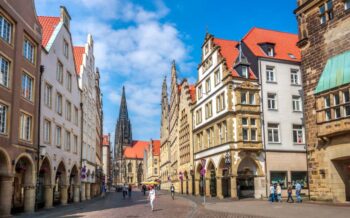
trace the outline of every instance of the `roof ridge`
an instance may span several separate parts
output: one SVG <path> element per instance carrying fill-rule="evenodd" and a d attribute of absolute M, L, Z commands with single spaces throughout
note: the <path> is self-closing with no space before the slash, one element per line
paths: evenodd
<path fill-rule="evenodd" d="M 37 17 L 40 18 L 40 17 L 43 18 L 56 18 L 60 19 L 60 17 L 58 16 L 51 16 L 41 15 Z"/>
<path fill-rule="evenodd" d="M 250 35 L 253 31 L 257 29 L 269 31 L 276 32 L 280 33 L 287 34 L 295 36 L 298 36 L 298 34 L 294 33 L 287 32 L 279 30 L 270 29 L 268 28 L 258 27 L 254 26 L 254 27 L 250 29 L 246 35 L 242 38 L 242 41 Z"/>
<path fill-rule="evenodd" d="M 239 41 L 229 39 L 225 39 L 216 37 L 213 37 L 214 39 L 227 41 L 239 43 Z"/>

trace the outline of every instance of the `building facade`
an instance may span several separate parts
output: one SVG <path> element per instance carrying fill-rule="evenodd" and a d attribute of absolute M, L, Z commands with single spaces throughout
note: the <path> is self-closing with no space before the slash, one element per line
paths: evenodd
<path fill-rule="evenodd" d="M 0 64 L 1 68 L 0 81 L 0 206 L 0 216 L 9 216 L 13 212 L 23 211 L 26 212 L 33 212 L 35 204 L 35 188 L 37 176 L 38 158 L 38 146 L 39 142 L 38 133 L 39 111 L 39 89 L 41 69 L 40 65 L 41 57 L 41 27 L 35 11 L 34 1 L 27 1 L 26 5 L 19 1 L 12 1 L 2 0 L 0 4 Z"/>
<path fill-rule="evenodd" d="M 193 121 L 194 153 L 195 175 L 195 193 L 210 196 L 238 198 L 236 197 L 251 197 L 260 198 L 266 196 L 265 169 L 264 171 L 265 160 L 263 151 L 261 125 L 260 90 L 257 78 L 251 69 L 249 63 L 242 53 L 239 42 L 215 38 L 207 32 L 202 48 L 202 61 L 198 68 L 198 80 L 196 84 L 196 104 L 192 107 Z"/>
<path fill-rule="evenodd" d="M 306 190 L 308 189 L 305 141 L 303 121 L 302 92 L 302 83 L 300 67 L 300 51 L 296 44 L 298 40 L 298 36 L 294 34 L 286 33 L 258 28 L 253 28 L 242 40 L 242 49 L 249 61 L 252 69 L 258 77 L 261 85 L 261 97 L 262 119 L 264 123 L 262 127 L 263 142 L 266 156 L 266 172 L 267 184 L 274 183 L 280 183 L 283 191 L 283 196 L 287 196 L 287 186 L 290 181 L 293 186 L 299 181 Z"/>
<path fill-rule="evenodd" d="M 82 150 L 81 148 L 82 156 L 82 160 L 81 167 L 82 165 L 81 186 L 81 201 L 89 200 L 95 192 L 96 188 L 96 175 L 97 165 L 96 163 L 97 143 L 100 139 L 97 130 L 101 127 L 97 122 L 97 117 L 99 112 L 97 110 L 97 103 L 98 99 L 95 86 L 96 77 L 94 51 L 94 44 L 92 36 L 89 34 L 87 37 L 87 43 L 83 46 L 74 46 L 74 54 L 76 70 L 79 82 L 79 86 L 82 91 L 81 99 L 82 119 L 81 117 L 82 132 Z"/>
<path fill-rule="evenodd" d="M 144 150 L 144 172 L 145 180 L 149 182 L 159 181 L 160 175 L 160 140 L 150 140 L 148 148 Z"/>
<path fill-rule="evenodd" d="M 312 200 L 320 200 L 338 202 L 343 202 L 350 201 L 350 140 L 349 136 L 350 128 L 349 124 L 350 108 L 350 99 L 349 95 L 350 83 L 350 72 L 349 68 L 350 48 L 349 38 L 350 38 L 350 0 L 313 0 L 307 1 L 303 0 L 299 0 L 297 9 L 295 11 L 299 26 L 299 38 L 298 45 L 301 49 L 302 61 L 301 67 L 303 74 L 302 81 L 303 79 L 306 136 L 308 159 L 310 194 Z"/>
<path fill-rule="evenodd" d="M 37 192 L 38 196 L 39 206 L 51 207 L 55 204 L 66 204 L 69 202 L 80 202 L 80 163 L 81 141 L 81 129 L 80 120 L 81 112 L 80 108 L 81 98 L 81 91 L 78 85 L 78 77 L 76 73 L 73 51 L 72 39 L 70 31 L 70 16 L 65 7 L 61 7 L 60 17 L 39 16 L 39 20 L 42 27 L 43 38 L 42 42 L 41 63 L 44 67 L 46 71 L 42 74 L 41 85 L 40 136 L 40 157 L 39 186 Z"/>
<path fill-rule="evenodd" d="M 110 139 L 110 134 L 106 135 L 103 135 L 103 140 L 102 155 L 102 159 L 104 178 L 103 182 L 105 185 L 107 190 L 110 190 L 111 185 L 111 155 L 110 144 L 111 146 Z"/>

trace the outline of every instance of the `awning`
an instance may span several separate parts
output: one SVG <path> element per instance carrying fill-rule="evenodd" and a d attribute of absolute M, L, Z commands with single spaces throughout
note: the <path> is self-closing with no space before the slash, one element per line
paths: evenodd
<path fill-rule="evenodd" d="M 343 85 L 350 83 L 350 51 L 347 51 L 343 53 L 335 56 L 327 60 L 326 66 L 325 66 L 315 90 L 315 94 L 318 94 Z"/>

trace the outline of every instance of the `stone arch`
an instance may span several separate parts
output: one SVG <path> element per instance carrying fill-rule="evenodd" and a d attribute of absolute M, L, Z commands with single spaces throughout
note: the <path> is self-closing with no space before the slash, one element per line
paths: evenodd
<path fill-rule="evenodd" d="M 11 164 L 10 160 L 11 160 L 8 154 L 4 149 L 0 147 L 0 176 L 3 175 L 10 175 L 11 169 Z"/>
<path fill-rule="evenodd" d="M 206 172 L 206 193 L 210 194 L 211 197 L 216 197 L 217 193 L 217 189 L 216 172 L 216 168 L 214 162 L 210 159 L 207 165 Z"/>
<path fill-rule="evenodd" d="M 68 202 L 77 202 L 79 201 L 79 197 L 80 179 L 80 174 L 77 166 L 75 163 L 70 171 L 69 181 L 68 194 Z"/>
<path fill-rule="evenodd" d="M 39 182 L 38 187 L 37 193 L 38 197 L 37 198 L 39 203 L 39 207 L 44 207 L 48 208 L 52 207 L 52 198 L 53 194 L 52 190 L 53 180 L 53 174 L 52 165 L 49 157 L 47 156 L 46 155 L 41 163 L 39 170 L 39 174 L 38 181 Z"/>
<path fill-rule="evenodd" d="M 32 212 L 34 211 L 35 193 L 35 187 L 36 173 L 35 166 L 34 162 L 29 154 L 23 153 L 16 158 L 15 165 L 13 170 L 14 178 L 13 188 L 14 186 L 13 197 L 13 207 L 14 211 L 19 211 Z"/>
<path fill-rule="evenodd" d="M 264 171 L 261 165 L 257 159 L 251 156 L 245 156 L 241 158 L 240 158 L 236 164 L 232 166 L 232 172 L 236 177 L 238 174 L 239 169 L 240 165 L 241 167 L 243 166 L 242 163 L 244 164 L 246 160 L 247 161 L 255 166 L 256 170 L 256 176 L 264 176 Z"/>
<path fill-rule="evenodd" d="M 198 179 L 200 178 L 200 174 L 203 167 L 201 163 L 198 163 L 196 169 L 195 174 L 195 178 Z"/>
<path fill-rule="evenodd" d="M 208 174 L 209 170 L 213 170 L 216 171 L 216 169 L 217 169 L 213 160 L 211 159 L 210 158 L 206 165 L 206 176 L 208 179 L 208 175 L 210 174 Z"/>
<path fill-rule="evenodd" d="M 230 197 L 231 197 L 231 174 L 230 169 L 225 163 L 225 157 L 223 154 L 220 159 L 218 164 L 217 175 L 220 179 L 221 183 L 221 185 L 219 181 L 218 188 L 219 186 L 218 192 L 218 196 L 223 198 Z M 231 168 L 232 164 L 232 162 L 230 166 Z M 219 187 L 220 186 L 222 187 Z"/>
<path fill-rule="evenodd" d="M 59 203 L 63 205 L 67 204 L 67 197 L 68 193 L 67 190 L 68 182 L 67 169 L 65 164 L 64 161 L 61 161 L 58 165 L 55 173 L 55 177 L 54 194 L 54 203 L 58 204 Z"/>

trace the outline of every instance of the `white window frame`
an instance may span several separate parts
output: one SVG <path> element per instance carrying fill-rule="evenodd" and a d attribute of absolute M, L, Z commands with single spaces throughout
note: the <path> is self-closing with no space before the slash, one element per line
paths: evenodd
<path fill-rule="evenodd" d="M 268 110 L 278 110 L 278 109 L 277 102 L 278 104 L 277 98 L 277 94 L 275 93 L 267 93 L 267 104 L 268 104 L 267 106 Z M 273 97 L 273 98 L 271 97 L 272 95 Z M 271 106 L 275 105 L 274 106 L 274 107 Z"/>
<path fill-rule="evenodd" d="M 291 71 L 291 84 L 294 85 L 300 85 L 299 72 L 299 70 L 293 69 Z"/>
<path fill-rule="evenodd" d="M 50 84 L 46 83 L 44 85 L 44 103 L 47 107 L 52 108 L 52 86 Z"/>
<path fill-rule="evenodd" d="M 45 119 L 44 120 L 43 127 L 44 131 L 43 138 L 45 143 L 50 143 L 51 141 L 51 122 L 49 120 Z"/>
<path fill-rule="evenodd" d="M 61 63 L 58 59 L 56 69 L 56 79 L 59 83 L 63 84 L 63 71 L 64 65 L 63 67 L 62 61 Z"/>
<path fill-rule="evenodd" d="M 268 123 L 267 126 L 267 131 L 268 129 L 267 134 L 268 134 L 267 137 L 268 143 L 272 143 L 270 144 L 277 143 L 281 143 L 280 134 L 280 125 L 277 123 Z M 269 136 L 270 132 L 272 136 L 272 140 L 269 139 Z M 275 134 L 277 133 L 278 140 L 275 140 Z M 272 127 L 268 125 L 277 125 L 277 127 Z"/>
<path fill-rule="evenodd" d="M 68 50 L 69 46 L 68 42 L 64 39 L 63 42 L 63 52 L 65 57 L 68 58 L 69 56 L 69 48 Z"/>
<path fill-rule="evenodd" d="M 63 110 L 62 106 L 63 102 L 63 98 L 62 94 L 57 92 L 56 95 L 56 112 L 60 115 L 62 115 L 62 108 Z"/>
<path fill-rule="evenodd" d="M 56 126 L 55 133 L 55 143 L 57 147 L 61 147 L 62 145 L 62 127 L 60 126 Z"/>
<path fill-rule="evenodd" d="M 302 110 L 302 104 L 301 97 L 299 96 L 292 96 L 292 104 L 293 112 L 301 112 Z"/>
<path fill-rule="evenodd" d="M 220 69 L 216 70 L 218 71 L 215 71 L 214 75 L 215 85 L 216 86 L 221 82 L 221 78 Z"/>
<path fill-rule="evenodd" d="M 78 149 L 77 150 L 78 146 L 78 137 L 79 136 L 75 135 L 73 137 L 74 144 L 73 151 L 75 153 L 77 153 Z"/>
<path fill-rule="evenodd" d="M 274 48 L 272 47 L 268 47 L 267 50 L 267 55 L 270 57 L 274 57 Z"/>
<path fill-rule="evenodd" d="M 275 83 L 276 81 L 276 74 L 275 70 L 276 68 L 272 66 L 266 66 L 266 82 L 269 83 Z"/>
<path fill-rule="evenodd" d="M 34 78 L 32 76 L 25 72 L 23 72 L 22 75 L 22 97 L 30 101 L 33 101 L 34 97 Z"/>
<path fill-rule="evenodd" d="M 65 110 L 66 114 L 66 120 L 71 121 L 71 117 L 72 105 L 70 101 L 66 100 L 66 106 Z"/>
<path fill-rule="evenodd" d="M 202 98 L 203 93 L 202 92 L 202 85 L 201 85 L 199 86 L 198 87 L 198 100 Z"/>
<path fill-rule="evenodd" d="M 242 76 L 245 78 L 249 78 L 249 71 L 247 66 L 242 66 Z"/>
<path fill-rule="evenodd" d="M 66 87 L 69 92 L 73 91 L 72 90 L 72 75 L 68 70 L 66 73 L 67 77 L 66 75 Z"/>
<path fill-rule="evenodd" d="M 241 94 L 241 104 L 245 104 L 243 105 L 248 104 L 247 93 L 249 92 L 245 91 L 242 91 Z"/>
<path fill-rule="evenodd" d="M 34 59 L 35 53 L 35 47 L 31 41 L 25 38 L 23 42 L 23 54 L 24 58 L 28 60 L 30 63 L 34 63 L 35 57 Z"/>
<path fill-rule="evenodd" d="M 293 125 L 293 133 L 292 138 L 293 136 L 293 142 L 295 144 L 303 144 L 305 143 L 304 134 L 304 129 L 302 125 Z M 295 141 L 294 139 L 295 139 L 294 137 L 296 133 L 296 136 L 298 139 L 297 138 L 298 141 Z M 299 137 L 301 137 L 301 141 L 299 141 L 299 140 Z M 299 128 L 300 127 L 302 128 Z"/>
<path fill-rule="evenodd" d="M 10 68 L 10 64 L 11 64 L 9 60 L 8 60 L 4 57 L 0 55 L 0 85 L 8 88 L 9 86 Z"/>
<path fill-rule="evenodd" d="M 251 141 L 257 141 L 257 129 L 255 128 L 251 128 L 250 131 L 250 135 L 251 139 L 250 137 Z M 253 133 L 254 130 L 254 134 Z M 254 139 L 253 137 L 254 136 Z"/>
<path fill-rule="evenodd" d="M 255 105 L 256 103 L 255 97 L 255 93 L 251 92 L 250 91 L 248 95 L 249 97 L 249 104 L 251 105 Z"/>
<path fill-rule="evenodd" d="M 9 44 L 13 43 L 12 42 L 12 36 L 13 24 L 3 16 L 1 14 L 0 17 L 0 38 Z"/>
<path fill-rule="evenodd" d="M 207 95 L 211 90 L 211 79 L 209 78 L 207 79 L 206 79 L 205 83 L 206 91 Z"/>
<path fill-rule="evenodd" d="M 20 119 L 20 139 L 26 141 L 32 141 L 32 127 L 33 123 L 32 116 L 28 114 L 21 112 Z"/>
<path fill-rule="evenodd" d="M 66 129 L 65 136 L 65 147 L 66 151 L 70 151 L 71 147 L 71 133 L 67 130 Z"/>
<path fill-rule="evenodd" d="M 0 134 L 4 134 L 4 135 L 8 133 L 8 113 L 9 109 L 7 105 L 3 104 L 0 101 Z"/>

